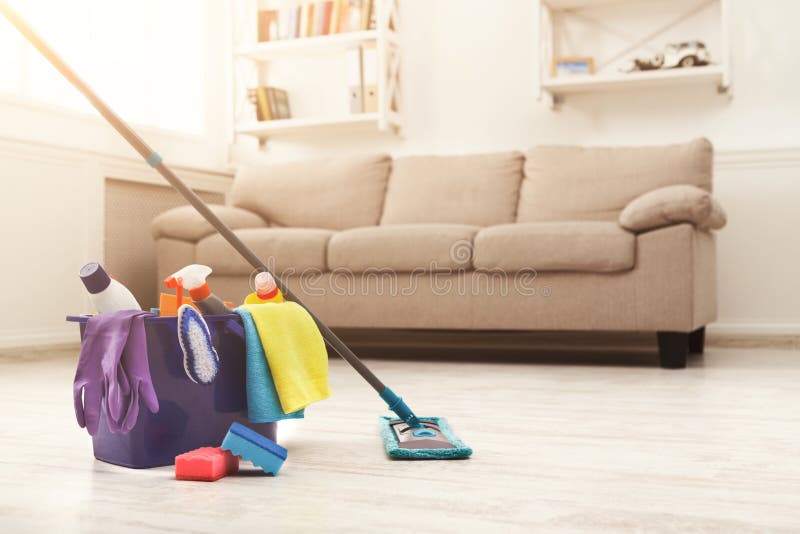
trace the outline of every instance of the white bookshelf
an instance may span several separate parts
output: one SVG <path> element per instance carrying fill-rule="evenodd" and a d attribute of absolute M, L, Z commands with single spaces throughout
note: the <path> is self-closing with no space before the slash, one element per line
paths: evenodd
<path fill-rule="evenodd" d="M 624 90 L 643 90 L 684 85 L 731 95 L 731 66 L 728 22 L 729 0 L 533 0 L 538 18 L 539 97 L 545 100 L 555 109 L 566 100 L 567 95 L 582 93 L 596 93 Z M 641 57 L 660 49 L 669 42 L 694 40 L 704 41 L 712 54 L 712 63 L 704 66 L 652 70 L 626 73 L 618 71 L 621 63 L 635 57 Z M 560 56 L 573 57 L 592 57 L 595 62 L 596 73 L 553 77 L 550 72 L 553 59 Z M 586 35 L 598 35 L 597 48 L 603 51 L 602 57 L 595 56 L 593 44 Z M 652 20 L 642 25 L 642 17 L 647 15 L 648 10 L 653 10 Z M 569 32 L 576 29 L 583 30 L 577 39 Z M 639 16 L 638 20 L 627 22 L 629 17 Z"/>
<path fill-rule="evenodd" d="M 309 37 L 257 42 L 253 33 L 244 44 L 234 45 L 234 84 L 235 134 L 256 137 L 262 145 L 270 138 L 290 135 L 295 138 L 320 131 L 334 132 L 338 129 L 358 129 L 400 135 L 402 126 L 399 77 L 400 73 L 399 24 L 397 9 L 397 0 L 374 0 L 376 25 L 375 29 Z M 309 116 L 303 115 L 286 119 L 277 119 L 266 121 L 256 121 L 254 113 L 247 97 L 247 90 L 259 85 L 265 86 L 270 85 L 270 70 L 275 62 L 340 55 L 362 45 L 371 45 L 375 47 L 376 55 L 378 109 L 374 112 L 348 113 L 346 100 L 339 108 Z M 255 9 L 245 14 L 245 23 L 256 27 L 258 3 L 253 3 Z M 301 4 L 311 0 L 286 0 L 287 7 Z M 243 71 L 248 72 L 250 76 L 242 76 Z M 291 105 L 292 94 L 290 90 L 289 95 Z"/>

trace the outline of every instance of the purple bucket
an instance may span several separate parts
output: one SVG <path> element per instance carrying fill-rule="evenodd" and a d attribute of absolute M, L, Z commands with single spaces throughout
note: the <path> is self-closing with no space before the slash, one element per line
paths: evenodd
<path fill-rule="evenodd" d="M 107 427 L 105 409 L 102 414 L 97 434 L 93 438 L 94 456 L 99 460 L 130 468 L 149 468 L 174 464 L 175 456 L 200 447 L 220 445 L 232 422 L 242 423 L 272 440 L 276 439 L 276 423 L 248 423 L 245 378 L 246 355 L 240 316 L 234 315 L 205 316 L 216 349 L 220 358 L 220 369 L 214 382 L 210 385 L 196 384 L 189 379 L 183 368 L 183 355 L 178 341 L 176 317 L 151 317 L 145 319 L 149 365 L 153 384 L 159 400 L 159 413 L 153 414 L 141 403 L 137 425 L 127 434 L 112 434 Z M 81 339 L 89 316 L 69 316 L 66 320 L 80 323 Z"/>

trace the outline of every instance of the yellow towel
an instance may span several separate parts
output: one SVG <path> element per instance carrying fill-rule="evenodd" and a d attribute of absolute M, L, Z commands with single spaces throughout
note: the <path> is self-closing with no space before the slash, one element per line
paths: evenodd
<path fill-rule="evenodd" d="M 282 303 L 246 304 L 240 306 L 251 314 L 263 346 L 282 409 L 286 413 L 291 413 L 304 408 L 311 403 L 328 398 L 332 393 L 328 381 L 328 359 L 324 341 L 314 321 L 304 308 L 293 302 Z"/>

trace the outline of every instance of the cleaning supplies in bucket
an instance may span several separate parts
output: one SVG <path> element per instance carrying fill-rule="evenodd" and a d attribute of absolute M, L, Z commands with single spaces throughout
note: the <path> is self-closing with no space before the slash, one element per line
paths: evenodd
<path fill-rule="evenodd" d="M 172 274 L 164 283 L 169 287 L 184 287 L 188 290 L 193 302 L 203 314 L 213 315 L 230 314 L 232 311 L 221 299 L 211 292 L 206 280 L 213 270 L 210 267 L 198 264 L 191 264 Z"/>
<path fill-rule="evenodd" d="M 123 310 L 141 310 L 141 307 L 134 296 L 124 285 L 110 277 L 99 263 L 91 262 L 83 266 L 80 270 L 79 275 L 90 296 L 94 309 L 100 313 L 105 313 Z"/>
<path fill-rule="evenodd" d="M 159 403 L 152 383 L 148 361 L 144 319 L 154 314 L 137 310 L 123 310 L 118 312 L 102 313 L 90 318 L 87 323 L 73 385 L 74 408 L 78 424 L 93 436 L 97 433 L 101 412 L 105 408 L 107 426 L 112 433 L 128 433 L 136 424 L 139 413 L 139 400 L 140 396 L 150 411 L 156 414 L 159 410 Z"/>
<path fill-rule="evenodd" d="M 245 346 L 242 335 L 229 329 L 230 322 L 234 322 L 241 328 L 238 316 L 205 316 L 215 347 L 224 360 L 212 385 L 200 386 L 189 379 L 183 369 L 182 355 L 178 340 L 175 317 L 148 317 L 144 320 L 150 374 L 159 405 L 159 411 L 153 415 L 143 406 L 133 429 L 127 433 L 113 433 L 109 430 L 107 416 L 101 415 L 97 432 L 92 438 L 93 454 L 98 460 L 125 467 L 138 469 L 173 465 L 176 456 L 199 447 L 220 445 L 232 422 L 247 423 L 249 427 L 272 440 L 276 439 L 276 423 L 248 423 L 245 385 Z M 82 340 L 91 316 L 68 316 L 66 320 L 79 326 Z"/>
<path fill-rule="evenodd" d="M 195 383 L 208 385 L 213 382 L 219 369 L 219 357 L 212 343 L 210 332 L 206 323 L 198 312 L 188 304 L 184 304 L 178 309 L 177 320 L 177 327 L 179 343 L 184 357 L 184 369 L 188 377 Z"/>
<path fill-rule="evenodd" d="M 20 32 L 71 84 L 79 90 L 109 123 L 118 132 L 122 135 L 145 161 L 152 167 L 190 203 L 250 265 L 259 270 L 268 271 L 268 267 L 258 257 L 203 201 L 200 197 L 177 176 L 156 152 L 83 81 L 78 75 L 37 33 L 29 24 L 4 2 L 0 2 L 0 11 Z M 400 418 L 411 427 L 419 429 L 423 426 L 408 405 L 379 379 L 334 332 L 312 313 L 308 312 L 313 321 L 317 324 L 319 332 L 330 347 L 351 365 L 354 369 L 379 395 Z M 302 306 L 301 301 L 280 281 L 276 280 L 288 299 Z"/>

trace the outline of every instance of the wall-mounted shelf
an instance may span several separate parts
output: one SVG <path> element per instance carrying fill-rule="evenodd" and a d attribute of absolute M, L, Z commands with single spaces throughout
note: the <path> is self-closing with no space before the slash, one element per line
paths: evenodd
<path fill-rule="evenodd" d="M 588 75 L 577 75 L 561 78 L 547 78 L 541 84 L 543 89 L 559 95 L 578 93 L 609 91 L 621 89 L 634 89 L 650 87 L 690 84 L 710 84 L 716 87 L 722 84 L 724 76 L 723 68 L 716 65 L 697 67 L 628 73 Z"/>
<path fill-rule="evenodd" d="M 546 100 L 552 108 L 557 108 L 569 94 L 603 92 L 619 90 L 641 90 L 679 85 L 707 86 L 730 96 L 731 67 L 728 25 L 729 0 L 534 0 L 538 17 L 539 97 Z M 646 57 L 662 51 L 667 43 L 699 40 L 705 42 L 711 53 L 711 65 L 628 72 L 620 72 L 623 63 L 635 57 Z M 577 74 L 553 77 L 550 70 L 555 57 L 592 57 L 596 70 L 593 74 Z"/>
<path fill-rule="evenodd" d="M 380 113 L 362 113 L 320 118 L 296 118 L 256 122 L 240 124 L 236 130 L 238 134 L 250 135 L 262 140 L 277 135 L 300 134 L 312 132 L 316 130 L 326 130 L 331 128 L 348 127 L 373 127 L 379 130 L 386 130 L 380 124 L 383 119 Z M 400 117 L 395 113 L 390 113 L 386 119 L 388 128 L 400 128 Z"/>

